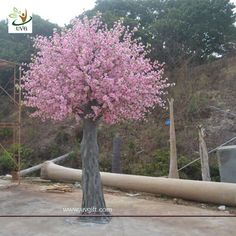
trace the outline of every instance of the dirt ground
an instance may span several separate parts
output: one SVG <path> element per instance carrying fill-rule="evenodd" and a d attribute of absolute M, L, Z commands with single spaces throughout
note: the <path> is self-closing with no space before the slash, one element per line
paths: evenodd
<path fill-rule="evenodd" d="M 109 224 L 94 224 L 83 223 L 78 221 L 77 217 L 70 217 L 66 215 L 79 214 L 74 212 L 65 212 L 64 208 L 79 208 L 81 204 L 82 194 L 81 189 L 72 187 L 72 192 L 47 192 L 48 188 L 53 185 L 48 183 L 24 181 L 19 185 L 9 186 L 9 182 L 0 180 L 0 215 L 6 215 L 0 218 L 0 236 L 49 236 L 53 235 L 62 236 L 98 235 L 117 236 L 141 236 L 146 235 L 150 236 L 154 235 L 169 236 L 201 236 L 205 235 L 210 236 L 227 236 L 236 236 L 236 217 L 231 217 L 233 210 L 228 208 L 224 211 L 218 211 L 216 206 L 189 202 L 177 199 L 163 198 L 156 197 L 152 195 L 142 194 L 138 196 L 111 189 L 105 189 L 105 196 L 107 207 L 112 209 L 112 215 L 211 215 L 208 217 L 118 217 L 113 217 Z M 61 217 L 5 217 L 13 214 L 18 215 L 64 215 Z M 214 217 L 214 215 L 222 215 L 222 217 Z M 68 185 L 69 189 L 72 186 Z"/>

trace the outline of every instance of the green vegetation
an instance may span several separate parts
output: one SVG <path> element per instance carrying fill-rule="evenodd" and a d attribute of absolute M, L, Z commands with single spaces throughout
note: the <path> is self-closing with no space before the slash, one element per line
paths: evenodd
<path fill-rule="evenodd" d="M 224 59 L 197 67 L 193 66 L 215 60 L 216 53 L 226 56 L 235 53 L 236 38 L 234 22 L 236 17 L 233 11 L 233 5 L 226 0 L 98 0 L 94 9 L 83 13 L 90 16 L 95 15 L 97 11 L 101 11 L 104 21 L 110 26 L 118 19 L 123 18 L 124 22 L 132 28 L 140 23 L 139 29 L 134 37 L 141 37 L 143 42 L 150 47 L 151 51 L 149 55 L 153 59 L 158 59 L 166 62 L 166 73 L 171 82 L 175 82 L 176 86 L 172 88 L 169 94 L 175 99 L 175 119 L 177 140 L 178 162 L 179 168 L 198 157 L 195 153 L 198 149 L 198 138 L 196 126 L 212 115 L 207 106 L 211 104 L 219 104 L 223 109 L 225 104 L 226 109 L 233 109 L 235 102 L 235 58 Z M 119 124 L 108 128 L 102 124 L 99 133 L 99 145 L 101 150 L 100 165 L 102 171 L 111 171 L 112 139 L 117 130 L 122 136 L 123 140 L 122 152 L 122 172 L 129 174 L 136 174 L 152 176 L 168 176 L 169 157 L 168 148 L 169 128 L 163 124 L 168 117 L 168 111 L 155 109 L 152 115 L 148 117 L 148 122 Z M 24 110 L 22 134 L 24 145 L 21 146 L 22 168 L 26 168 L 63 154 L 71 150 L 75 143 L 75 136 L 79 143 L 82 137 L 82 129 L 77 126 L 77 136 L 70 130 L 65 130 L 53 124 L 45 124 L 28 118 L 28 110 Z M 25 34 L 8 34 L 6 21 L 0 21 L 0 58 L 18 62 L 29 62 L 33 52 L 31 39 Z M 227 131 L 219 137 L 217 127 L 222 117 L 218 113 L 206 126 L 217 133 L 209 131 L 206 139 L 209 149 L 225 141 L 226 137 L 230 137 L 232 129 L 226 127 Z M 50 36 L 55 28 L 60 27 L 34 15 L 33 26 L 33 37 L 37 34 L 41 35 Z M 181 178 L 196 179 L 201 179 L 200 161 L 198 161 L 179 172 Z M 15 167 L 6 152 L 0 150 L 0 174 L 9 172 Z M 12 105 L 0 97 L 0 120 L 10 117 Z M 79 157 L 79 149 L 76 145 L 76 151 L 67 160 L 64 165 L 76 168 L 81 168 L 81 161 Z M 0 130 L 0 141 L 7 142 L 12 138 L 12 130 L 5 128 Z M 210 163 L 212 180 L 219 181 L 219 174 L 217 162 Z M 0 71 L 0 85 L 5 86 L 9 78 L 9 70 Z M 10 153 L 17 151 L 11 147 Z M 144 150 L 141 154 L 137 155 L 140 150 Z"/>
<path fill-rule="evenodd" d="M 0 59 L 2 59 L 20 63 L 29 63 L 31 59 L 31 56 L 34 52 L 32 45 L 33 43 L 31 37 L 27 34 L 9 34 L 7 27 L 7 22 L 3 20 L 0 23 Z M 41 35 L 48 36 L 52 35 L 54 27 L 59 29 L 59 26 L 41 18 L 41 17 L 37 15 L 33 15 L 33 33 L 31 36 L 33 37 L 37 35 Z M 4 87 L 8 83 L 9 78 L 12 74 L 12 70 L 0 70 L 0 85 Z"/>
<path fill-rule="evenodd" d="M 110 156 L 107 156 L 102 153 L 101 153 L 99 157 L 99 159 L 100 171 L 109 172 L 111 172 L 112 168 L 111 163 L 111 158 L 108 157 Z"/>
<path fill-rule="evenodd" d="M 208 100 L 208 95 L 205 93 L 195 93 L 190 99 L 189 103 L 187 107 L 187 117 L 185 117 L 191 121 L 198 119 L 202 117 L 203 114 L 203 117 L 205 112 L 206 114 L 206 109 L 208 104 L 209 98 Z"/>
<path fill-rule="evenodd" d="M 29 167 L 30 161 L 34 160 L 33 159 L 33 155 L 32 157 L 33 152 L 30 148 L 26 148 L 26 147 L 13 144 L 6 150 L 2 150 L 4 151 L 0 152 L 0 173 L 3 174 L 9 173 L 10 171 L 17 170 L 17 161 L 18 160 L 14 159 L 14 155 L 18 155 L 18 151 L 20 151 L 21 159 L 21 169 L 23 169 Z"/>
<path fill-rule="evenodd" d="M 11 137 L 12 137 L 13 133 L 13 130 L 10 128 L 0 128 L 0 141 L 3 141 Z"/>
<path fill-rule="evenodd" d="M 150 162 L 144 163 L 136 161 L 136 162 L 131 163 L 127 166 L 124 166 L 124 172 L 139 175 L 152 176 L 156 176 L 160 177 L 164 176 L 168 176 L 169 170 L 169 151 L 165 149 L 162 150 L 160 149 L 155 152 Z M 201 180 L 201 168 L 200 161 L 197 161 L 180 171 L 180 178 L 184 179 Z M 212 180 L 215 181 L 219 181 L 219 175 L 218 166 L 216 163 L 212 163 L 210 166 Z M 179 169 L 187 164 L 192 160 L 184 156 L 180 156 L 179 158 L 178 156 L 178 167 Z M 104 167 L 108 169 L 110 169 L 111 162 L 102 159 L 103 161 L 101 162 L 102 168 Z"/>
<path fill-rule="evenodd" d="M 7 23 L 7 22 L 3 20 L 1 21 L 0 22 L 0 59 L 3 59 L 17 62 L 21 63 L 24 62 L 29 63 L 30 59 L 32 52 L 33 54 L 32 41 L 28 35 L 29 34 L 8 34 Z M 53 29 L 55 28 L 59 28 L 58 25 L 51 23 L 47 20 L 43 20 L 40 16 L 36 15 L 33 15 L 33 33 L 31 36 L 41 35 L 48 36 L 52 35 Z"/>
<path fill-rule="evenodd" d="M 217 54 L 225 55 L 234 49 L 236 30 L 234 24 L 236 17 L 233 11 L 234 5 L 228 0 L 217 0 L 213 1 L 209 0 L 136 0 L 98 0 L 94 9 L 83 13 L 91 16 L 97 14 L 98 11 L 101 12 L 104 20 L 110 26 L 117 20 L 122 18 L 125 24 L 133 27 L 140 23 L 140 27 L 136 35 L 137 37 L 141 37 L 143 42 L 151 47 L 151 57 L 166 62 L 167 66 L 172 67 L 178 66 L 185 60 L 190 58 L 196 63 L 202 63 L 209 59 L 211 60 Z"/>
<path fill-rule="evenodd" d="M 8 151 L 3 151 L 0 155 L 0 167 L 1 171 L 3 174 L 10 173 L 12 171 L 17 169 L 17 164 L 14 160 L 11 153 L 7 152 Z"/>

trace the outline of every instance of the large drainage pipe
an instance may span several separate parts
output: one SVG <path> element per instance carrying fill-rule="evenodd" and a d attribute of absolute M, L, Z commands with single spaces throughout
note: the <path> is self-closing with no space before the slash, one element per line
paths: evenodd
<path fill-rule="evenodd" d="M 218 204 L 232 206 L 236 206 L 236 184 L 228 183 L 211 182 L 203 181 L 188 180 L 178 179 L 171 179 L 159 177 L 151 177 L 134 175 L 118 174 L 111 173 L 101 172 L 101 176 L 103 185 L 123 189 L 158 194 L 163 194 L 168 196 L 201 202 L 213 203 Z M 41 170 L 41 178 L 51 180 L 63 181 L 70 182 L 81 181 L 82 175 L 82 170 L 63 167 L 48 161 L 43 164 Z"/>

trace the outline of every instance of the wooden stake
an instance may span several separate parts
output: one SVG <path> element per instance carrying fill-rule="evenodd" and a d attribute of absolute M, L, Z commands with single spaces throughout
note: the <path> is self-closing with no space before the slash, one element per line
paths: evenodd
<path fill-rule="evenodd" d="M 178 168 L 177 163 L 177 159 L 176 142 L 175 128 L 174 123 L 174 113 L 173 104 L 174 100 L 172 97 L 170 100 L 168 99 L 169 104 L 170 120 L 170 159 L 169 174 L 168 178 L 179 178 Z"/>
<path fill-rule="evenodd" d="M 209 160 L 207 148 L 205 140 L 204 141 L 205 134 L 204 130 L 202 126 L 200 126 L 198 127 L 199 139 L 199 152 L 200 156 L 201 164 L 202 180 L 205 181 L 211 181 L 209 165 Z"/>

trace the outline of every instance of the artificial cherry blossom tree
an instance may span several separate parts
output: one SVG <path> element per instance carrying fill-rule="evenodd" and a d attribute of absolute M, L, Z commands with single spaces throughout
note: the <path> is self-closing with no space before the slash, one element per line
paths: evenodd
<path fill-rule="evenodd" d="M 99 171 L 97 135 L 97 125 L 101 119 L 106 123 L 111 124 L 125 120 L 142 120 L 149 111 L 157 105 L 163 106 L 162 96 L 169 85 L 163 77 L 163 67 L 157 62 L 152 62 L 148 59 L 145 47 L 137 40 L 133 39 L 135 29 L 131 31 L 119 22 L 115 23 L 113 28 L 109 29 L 102 22 L 98 16 L 91 19 L 74 20 L 70 29 L 65 29 L 60 33 L 54 32 L 53 36 L 48 38 L 40 36 L 34 39 L 34 46 L 38 51 L 29 65 L 29 70 L 25 72 L 23 80 L 24 97 L 26 106 L 36 108 L 32 116 L 60 121 L 69 117 L 74 116 L 77 122 L 83 122 L 83 137 L 81 145 L 82 169 L 82 185 L 83 193 L 82 208 L 106 208 Z"/>

